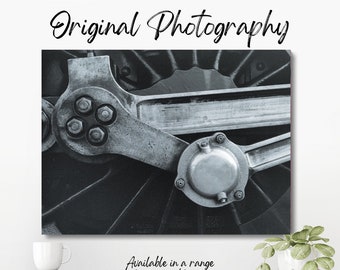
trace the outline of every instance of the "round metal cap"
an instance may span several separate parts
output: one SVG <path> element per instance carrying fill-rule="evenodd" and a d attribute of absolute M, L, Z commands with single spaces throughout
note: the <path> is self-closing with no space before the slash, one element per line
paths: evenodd
<path fill-rule="evenodd" d="M 195 156 L 192 160 L 190 164 L 189 175 L 189 180 L 193 188 L 200 194 L 209 197 L 216 196 L 219 192 L 224 191 L 228 191 L 234 188 L 237 182 L 239 175 L 239 168 L 238 163 L 236 159 L 232 153 L 226 149 L 222 149 L 214 148 L 210 152 L 206 153 L 201 153 Z"/>

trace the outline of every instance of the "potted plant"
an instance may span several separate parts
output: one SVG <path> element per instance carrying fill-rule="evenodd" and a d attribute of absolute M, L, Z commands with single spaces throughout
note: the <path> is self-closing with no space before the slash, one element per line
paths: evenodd
<path fill-rule="evenodd" d="M 321 226 L 311 227 L 313 226 L 305 226 L 302 230 L 294 233 L 285 235 L 282 237 L 274 237 L 265 239 L 262 243 L 257 244 L 254 248 L 254 250 L 262 250 L 261 254 L 265 261 L 256 269 L 259 270 L 271 270 L 270 266 L 266 261 L 267 259 L 273 257 L 276 253 L 278 256 L 279 270 L 314 270 L 323 269 L 328 270 L 334 268 L 334 261 L 332 258 L 335 252 L 334 248 L 326 244 L 330 239 L 321 237 L 321 235 L 325 229 Z"/>

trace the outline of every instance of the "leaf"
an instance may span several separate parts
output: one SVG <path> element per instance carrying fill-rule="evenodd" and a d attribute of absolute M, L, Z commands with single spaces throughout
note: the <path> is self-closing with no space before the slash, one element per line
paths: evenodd
<path fill-rule="evenodd" d="M 263 241 L 270 242 L 276 242 L 285 240 L 279 237 L 271 237 L 273 238 L 268 238 Z"/>
<path fill-rule="evenodd" d="M 291 235 L 287 234 L 285 235 L 284 235 L 286 240 L 289 241 L 291 240 Z"/>
<path fill-rule="evenodd" d="M 314 247 L 320 251 L 320 253 L 324 255 L 324 256 L 331 257 L 335 254 L 335 250 L 331 246 L 324 244 L 315 244 Z"/>
<path fill-rule="evenodd" d="M 303 229 L 307 229 L 309 232 L 314 228 L 312 226 L 307 225 L 303 227 Z"/>
<path fill-rule="evenodd" d="M 271 270 L 270 266 L 266 263 L 262 263 L 256 270 Z"/>
<path fill-rule="evenodd" d="M 335 263 L 334 264 L 334 260 L 328 257 L 320 257 L 315 260 L 320 267 L 326 270 L 329 270 L 333 268 Z"/>
<path fill-rule="evenodd" d="M 319 235 L 323 232 L 324 232 L 324 227 L 320 226 L 317 226 L 313 228 L 310 232 L 310 236 L 314 236 Z"/>
<path fill-rule="evenodd" d="M 302 270 L 318 270 L 318 266 L 316 262 L 314 261 L 309 261 L 303 266 Z"/>
<path fill-rule="evenodd" d="M 262 249 L 268 244 L 266 243 L 261 243 L 257 244 L 254 248 L 254 250 Z"/>
<path fill-rule="evenodd" d="M 295 241 L 306 241 L 308 235 L 308 231 L 309 230 L 305 229 L 304 230 L 297 232 L 292 235 L 292 239 Z"/>
<path fill-rule="evenodd" d="M 274 249 L 278 251 L 282 251 L 288 249 L 290 246 L 290 242 L 288 241 L 282 241 L 278 242 L 278 243 L 274 245 Z"/>
<path fill-rule="evenodd" d="M 262 252 L 262 257 L 266 259 L 267 258 L 268 258 L 272 257 L 275 253 L 275 251 L 273 247 L 272 246 L 268 246 L 264 248 Z"/>
<path fill-rule="evenodd" d="M 310 255 L 311 251 L 311 246 L 308 244 L 297 244 L 292 248 L 291 252 L 291 256 L 295 259 L 300 260 L 304 259 Z"/>
<path fill-rule="evenodd" d="M 309 239 L 309 241 L 317 241 L 321 240 L 325 242 L 325 243 L 330 241 L 329 240 L 328 238 L 323 238 L 319 236 L 310 236 Z"/>

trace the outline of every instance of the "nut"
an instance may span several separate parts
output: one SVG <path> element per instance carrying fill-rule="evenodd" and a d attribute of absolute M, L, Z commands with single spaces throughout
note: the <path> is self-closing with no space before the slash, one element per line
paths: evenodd
<path fill-rule="evenodd" d="M 92 127 L 88 132 L 88 139 L 91 144 L 95 145 L 99 145 L 104 143 L 106 139 L 106 131 L 101 127 Z"/>
<path fill-rule="evenodd" d="M 217 194 L 217 201 L 222 204 L 222 203 L 226 203 L 227 201 L 227 194 L 225 192 L 221 192 Z"/>
<path fill-rule="evenodd" d="M 181 189 L 185 186 L 185 182 L 184 179 L 180 178 L 176 180 L 175 183 L 176 187 L 180 189 Z"/>
<path fill-rule="evenodd" d="M 200 144 L 201 148 L 202 146 L 203 148 L 208 146 L 208 142 L 206 141 L 202 141 Z"/>
<path fill-rule="evenodd" d="M 97 109 L 97 119 L 101 122 L 106 124 L 111 122 L 114 121 L 115 117 L 116 117 L 116 113 L 113 107 L 108 105 L 103 105 Z"/>
<path fill-rule="evenodd" d="M 72 118 L 67 122 L 66 127 L 67 125 L 67 130 L 71 135 L 76 136 L 80 135 L 83 132 L 84 128 L 84 124 L 82 120 L 76 118 Z"/>
<path fill-rule="evenodd" d="M 221 144 L 225 142 L 226 138 L 225 134 L 221 133 L 217 134 L 217 135 L 215 139 L 218 144 Z"/>
<path fill-rule="evenodd" d="M 83 114 L 87 114 L 91 112 L 92 110 L 93 105 L 92 104 L 92 100 L 90 98 L 86 97 L 80 97 L 76 102 L 76 108 L 79 113 Z"/>
<path fill-rule="evenodd" d="M 234 194 L 235 199 L 240 200 L 242 199 L 244 195 L 242 191 L 241 190 L 237 190 Z"/>

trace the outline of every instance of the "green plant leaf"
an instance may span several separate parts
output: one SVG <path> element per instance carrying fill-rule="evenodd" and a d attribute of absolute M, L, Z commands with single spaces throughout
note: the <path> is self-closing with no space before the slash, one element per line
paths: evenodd
<path fill-rule="evenodd" d="M 312 226 L 307 225 L 303 227 L 303 229 L 307 229 L 309 232 L 314 228 Z"/>
<path fill-rule="evenodd" d="M 306 241 L 308 235 L 308 231 L 309 230 L 305 229 L 304 230 L 297 232 L 292 235 L 292 238 L 293 240 L 298 242 L 299 241 Z"/>
<path fill-rule="evenodd" d="M 319 252 L 325 256 L 330 257 L 331 257 L 335 254 L 335 250 L 331 246 L 324 244 L 315 244 L 314 246 Z"/>
<path fill-rule="evenodd" d="M 270 242 L 276 242 L 285 240 L 279 237 L 271 237 L 273 238 L 268 238 L 263 241 Z"/>
<path fill-rule="evenodd" d="M 291 256 L 295 259 L 300 260 L 304 259 L 310 255 L 311 251 L 311 246 L 308 244 L 297 244 L 292 248 L 291 252 Z"/>
<path fill-rule="evenodd" d="M 268 246 L 264 248 L 262 252 L 262 257 L 266 259 L 267 258 L 268 258 L 272 257 L 275 253 L 275 251 L 273 247 L 272 246 Z"/>
<path fill-rule="evenodd" d="M 256 270 L 271 270 L 270 266 L 266 263 L 262 263 L 259 267 L 258 266 Z"/>
<path fill-rule="evenodd" d="M 335 263 L 334 264 L 334 260 L 328 257 L 320 257 L 315 260 L 320 267 L 326 270 L 329 270 L 333 268 Z"/>
<path fill-rule="evenodd" d="M 266 243 L 261 243 L 257 244 L 254 248 L 254 250 L 262 249 L 268 244 Z"/>
<path fill-rule="evenodd" d="M 324 233 L 324 227 L 320 226 L 317 226 L 315 227 L 311 230 L 309 234 L 311 235 L 309 236 L 313 236 L 320 235 L 323 231 Z"/>
<path fill-rule="evenodd" d="M 309 241 L 319 241 L 320 240 L 326 242 L 324 243 L 329 242 L 329 239 L 327 238 L 323 238 L 319 236 L 310 236 L 309 239 Z"/>
<path fill-rule="evenodd" d="M 285 234 L 287 235 L 284 235 L 286 240 L 289 241 L 291 240 L 291 235 L 289 234 Z"/>
<path fill-rule="evenodd" d="M 302 270 L 318 270 L 318 266 L 316 262 L 314 261 L 309 261 L 303 266 Z"/>
<path fill-rule="evenodd" d="M 274 245 L 274 249 L 278 251 L 282 251 L 288 249 L 290 246 L 290 242 L 288 241 L 282 241 L 278 242 L 278 243 Z"/>

